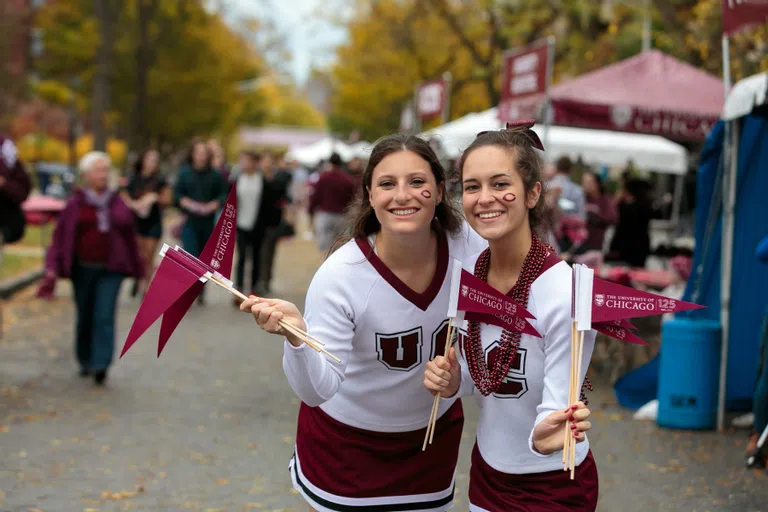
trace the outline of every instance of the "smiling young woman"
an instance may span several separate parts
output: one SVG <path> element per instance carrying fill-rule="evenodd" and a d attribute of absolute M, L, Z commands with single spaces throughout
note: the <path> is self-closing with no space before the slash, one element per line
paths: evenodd
<path fill-rule="evenodd" d="M 314 277 L 307 292 L 304 318 L 294 304 L 282 300 L 250 298 L 240 308 L 251 312 L 262 329 L 285 337 L 283 367 L 289 382 L 302 401 L 299 412 L 295 452 L 290 464 L 294 487 L 316 511 L 446 511 L 453 507 L 455 470 L 463 424 L 462 403 L 454 399 L 441 401 L 433 444 L 421 451 L 434 398 L 421 385 L 426 362 L 443 352 L 448 329 L 447 313 L 450 287 L 448 267 L 451 258 L 463 259 L 488 245 L 464 224 L 459 211 L 444 198 L 445 173 L 429 144 L 414 136 L 394 135 L 377 142 L 362 178 L 362 189 L 348 212 L 345 230 Z M 325 349 L 341 358 L 341 364 L 329 360 L 277 326 L 280 319 L 303 329 L 326 344 Z"/>
<path fill-rule="evenodd" d="M 453 399 L 479 391 L 481 407 L 476 444 L 473 451 L 469 495 L 470 511 L 489 512 L 571 510 L 594 511 L 597 503 L 597 470 L 584 433 L 591 428 L 588 410 L 582 402 L 568 403 L 570 375 L 570 340 L 571 270 L 542 239 L 548 235 L 551 225 L 550 209 L 542 196 L 541 162 L 533 147 L 540 145 L 530 123 L 517 128 L 480 134 L 464 153 L 460 166 L 462 175 L 464 212 L 471 227 L 489 242 L 489 248 L 464 261 L 464 267 L 527 309 L 536 318 L 531 322 L 542 338 L 505 330 L 495 326 L 470 322 L 458 356 L 454 350 L 428 363 L 424 383 L 429 390 Z M 574 422 L 573 435 L 579 445 L 576 451 L 576 480 L 570 480 L 570 473 L 563 471 L 562 454 L 565 424 L 569 418 Z M 585 337 L 583 367 L 586 372 L 594 345 L 595 331 L 590 331 Z"/>

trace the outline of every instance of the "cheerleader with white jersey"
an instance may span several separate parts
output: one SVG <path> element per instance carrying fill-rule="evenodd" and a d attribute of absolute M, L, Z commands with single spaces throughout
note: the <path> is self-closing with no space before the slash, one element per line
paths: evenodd
<path fill-rule="evenodd" d="M 450 399 L 475 394 L 481 406 L 476 443 L 473 451 L 469 493 L 470 510 L 489 512 L 574 510 L 594 511 L 597 505 L 598 487 L 597 469 L 584 433 L 590 429 L 589 411 L 582 403 L 568 404 L 571 361 L 571 270 L 542 240 L 546 235 L 550 222 L 547 202 L 542 195 L 541 162 L 534 149 L 540 142 L 528 123 L 505 130 L 481 133 L 465 151 L 460 166 L 464 212 L 468 222 L 489 244 L 489 248 L 463 261 L 465 268 L 527 309 L 536 319 L 530 321 L 543 338 L 508 331 L 496 326 L 469 322 L 458 356 L 452 347 L 447 357 L 439 357 L 428 363 L 424 383 L 428 389 Z M 574 422 L 573 435 L 577 441 L 575 479 L 563 467 L 564 432 L 569 418 Z M 584 338 L 582 382 L 594 347 L 595 331 L 588 331 Z"/>
<path fill-rule="evenodd" d="M 302 401 L 299 412 L 295 451 L 289 466 L 294 487 L 316 511 L 445 511 L 453 507 L 454 479 L 464 418 L 460 400 L 442 400 L 433 443 L 426 451 L 421 451 L 434 397 L 423 388 L 423 374 L 426 362 L 443 352 L 448 329 L 447 313 L 450 285 L 448 268 L 451 258 L 463 259 L 487 247 L 487 243 L 469 228 L 444 194 L 445 174 L 434 152 L 426 142 L 414 136 L 395 135 L 384 138 L 375 146 L 363 176 L 362 191 L 348 213 L 346 233 L 316 273 L 307 291 L 304 318 L 295 305 L 282 300 L 250 297 L 240 308 L 251 313 L 265 331 L 285 336 L 283 367 L 289 383 Z M 343 362 L 337 363 L 316 352 L 277 325 L 280 319 L 306 330 Z"/>

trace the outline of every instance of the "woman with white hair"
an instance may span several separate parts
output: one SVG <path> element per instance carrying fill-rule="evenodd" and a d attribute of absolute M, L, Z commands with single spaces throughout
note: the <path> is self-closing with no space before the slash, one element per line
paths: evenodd
<path fill-rule="evenodd" d="M 105 152 L 90 152 L 79 161 L 79 172 L 84 186 L 76 188 L 59 217 L 45 262 L 46 276 L 49 280 L 66 277 L 72 281 L 77 312 L 76 321 L 76 354 L 80 367 L 80 376 L 92 375 L 98 386 L 104 383 L 113 357 L 115 332 L 115 312 L 121 284 L 124 277 L 143 278 L 144 269 L 138 249 L 133 214 L 117 192 L 109 187 L 111 160 Z"/>

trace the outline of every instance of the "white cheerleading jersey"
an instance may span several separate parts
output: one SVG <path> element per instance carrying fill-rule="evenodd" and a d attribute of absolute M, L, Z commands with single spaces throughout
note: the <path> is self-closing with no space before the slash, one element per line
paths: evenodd
<path fill-rule="evenodd" d="M 526 334 L 522 334 L 518 354 L 507 376 L 496 393 L 485 396 L 476 390 L 467 366 L 463 345 L 459 357 L 461 365 L 461 386 L 455 397 L 474 395 L 481 409 L 477 434 L 477 444 L 482 458 L 495 470 L 510 474 L 531 474 L 563 469 L 562 450 L 546 456 L 533 450 L 532 435 L 534 427 L 552 412 L 568 408 L 568 393 L 570 385 L 571 351 L 571 306 L 572 270 L 566 262 L 560 261 L 541 274 L 531 285 L 527 310 L 536 318 L 530 323 L 543 337 L 539 338 Z M 480 323 L 480 334 L 486 360 L 491 357 L 501 338 L 502 327 Z M 580 384 L 584 380 L 594 347 L 596 332 L 592 330 L 585 333 Z M 576 445 L 576 465 L 581 464 L 589 450 L 588 439 Z M 475 263 L 480 253 L 463 262 L 464 269 L 474 273 Z"/>
<path fill-rule="evenodd" d="M 364 241 L 351 240 L 329 256 L 316 273 L 308 289 L 305 306 L 305 318 L 308 333 L 325 343 L 325 349 L 342 360 L 339 364 L 304 344 L 297 348 L 285 341 L 283 367 L 289 383 L 302 401 L 312 407 L 318 407 L 339 422 L 362 429 L 380 432 L 405 432 L 427 427 L 434 397 L 423 386 L 425 363 L 444 350 L 447 331 L 447 314 L 450 286 L 450 258 L 462 259 L 485 248 L 488 244 L 466 224 L 458 236 L 438 234 L 438 263 L 432 283 L 424 293 L 419 294 L 411 290 L 392 273 L 366 245 L 373 246 L 373 236 Z M 455 400 L 442 400 L 437 416 L 442 416 Z"/>

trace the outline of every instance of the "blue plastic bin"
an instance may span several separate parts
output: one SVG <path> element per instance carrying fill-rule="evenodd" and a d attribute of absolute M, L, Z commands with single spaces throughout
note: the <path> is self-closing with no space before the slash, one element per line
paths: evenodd
<path fill-rule="evenodd" d="M 658 426 L 683 429 L 714 429 L 716 424 L 721 338 L 721 323 L 712 320 L 675 318 L 662 323 L 658 394 L 659 405 L 657 419 Z"/>

